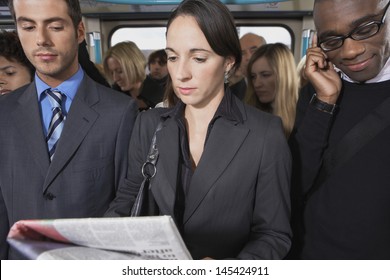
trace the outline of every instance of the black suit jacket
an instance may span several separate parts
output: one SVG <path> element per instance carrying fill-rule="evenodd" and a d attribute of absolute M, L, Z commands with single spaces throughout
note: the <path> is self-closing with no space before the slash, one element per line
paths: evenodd
<path fill-rule="evenodd" d="M 218 118 L 212 128 L 199 163 L 193 175 L 189 190 L 186 196 L 183 220 L 183 238 L 194 259 L 208 257 L 219 259 L 228 258 L 251 259 L 281 259 L 286 255 L 290 247 L 291 234 L 289 221 L 290 209 L 289 189 L 291 161 L 289 151 L 279 118 L 245 105 L 235 97 L 233 97 L 243 117 L 241 122 L 233 121 L 223 118 Z M 142 181 L 141 167 L 145 160 L 153 134 L 162 114 L 170 109 L 157 108 L 141 113 L 136 122 L 130 145 L 128 174 L 124 184 L 119 189 L 116 198 L 110 206 L 107 216 L 125 216 L 129 214 Z M 163 127 L 157 134 L 157 146 L 160 154 L 157 164 L 157 172 L 151 183 L 151 190 L 160 210 L 160 214 L 174 216 L 174 209 L 180 150 L 178 125 L 174 118 L 163 118 Z"/>

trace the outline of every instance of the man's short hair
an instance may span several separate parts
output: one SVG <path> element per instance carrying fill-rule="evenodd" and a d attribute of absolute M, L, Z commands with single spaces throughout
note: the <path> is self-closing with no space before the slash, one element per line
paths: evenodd
<path fill-rule="evenodd" d="M 150 67 L 150 64 L 154 62 L 157 59 L 159 59 L 159 62 L 161 66 L 166 65 L 167 63 L 167 55 L 164 49 L 160 49 L 160 50 L 155 51 L 150 54 L 148 58 L 148 67 Z"/>

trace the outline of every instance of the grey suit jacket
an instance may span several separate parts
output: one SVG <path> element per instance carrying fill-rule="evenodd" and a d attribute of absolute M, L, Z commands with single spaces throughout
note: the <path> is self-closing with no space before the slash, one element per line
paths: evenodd
<path fill-rule="evenodd" d="M 252 259 L 279 259 L 284 257 L 290 248 L 291 232 L 289 220 L 290 214 L 290 200 L 289 195 L 291 160 L 289 151 L 279 118 L 245 105 L 235 97 L 234 99 L 243 117 L 243 122 L 230 121 L 225 118 L 218 118 L 212 128 L 199 163 L 194 173 L 185 201 L 185 205 L 182 236 L 194 259 L 209 257 L 218 259 L 227 258 Z M 135 125 L 129 148 L 129 166 L 127 178 L 118 190 L 116 199 L 112 203 L 106 216 L 128 216 L 142 181 L 141 167 L 146 158 L 154 131 L 165 109 L 152 109 L 139 115 Z M 157 146 L 160 154 L 157 164 L 157 172 L 151 183 L 151 190 L 160 210 L 160 214 L 174 216 L 174 209 L 180 148 L 178 124 L 174 118 L 163 118 L 163 127 L 156 135 Z"/>
<path fill-rule="evenodd" d="M 61 137 L 59 141 L 53 161 L 49 161 L 48 151 L 43 130 L 35 83 L 29 85 L 15 91 L 0 99 L 0 255 L 2 259 L 7 258 L 6 236 L 10 227 L 17 221 L 24 219 L 93 217 L 102 216 L 114 196 L 119 182 L 126 176 L 128 144 L 137 113 L 137 106 L 131 98 L 98 84 L 85 75 L 70 108 Z M 9 258 L 18 258 L 11 249 Z"/>

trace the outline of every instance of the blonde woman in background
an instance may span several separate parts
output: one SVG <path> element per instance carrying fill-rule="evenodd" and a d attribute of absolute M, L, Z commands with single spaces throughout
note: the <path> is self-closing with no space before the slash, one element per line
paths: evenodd
<path fill-rule="evenodd" d="M 248 64 L 248 85 L 245 102 L 262 110 L 281 117 L 285 134 L 288 138 L 293 128 L 299 87 L 295 61 L 292 53 L 288 47 L 280 42 L 273 44 L 267 44 L 260 47 L 252 56 Z"/>
<path fill-rule="evenodd" d="M 103 62 L 103 66 L 105 75 L 114 89 L 118 90 L 131 96 L 136 100 L 140 110 L 146 109 L 148 107 L 139 95 L 141 91 L 142 84 L 146 78 L 146 74 L 145 70 L 147 62 L 145 57 L 141 51 L 135 43 L 130 41 L 125 41 L 117 44 L 108 49 Z"/>

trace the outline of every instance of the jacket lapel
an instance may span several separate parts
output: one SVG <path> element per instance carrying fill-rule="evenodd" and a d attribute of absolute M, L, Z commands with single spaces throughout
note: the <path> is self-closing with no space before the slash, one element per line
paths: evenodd
<path fill-rule="evenodd" d="M 26 89 L 26 92 L 21 95 L 18 101 L 19 105 L 13 113 L 13 118 L 15 121 L 15 125 L 19 130 L 22 137 L 26 141 L 26 145 L 30 146 L 30 151 L 42 174 L 45 178 L 50 163 L 49 160 L 48 151 L 42 125 L 40 109 L 39 110 L 38 100 L 35 83 L 31 83 Z"/>
<path fill-rule="evenodd" d="M 99 102 L 99 96 L 96 84 L 85 75 L 73 101 L 59 141 L 56 150 L 55 155 L 48 171 L 43 188 L 44 192 L 60 172 L 80 145 L 92 126 L 98 118 L 98 113 L 92 109 L 93 105 Z"/>
<path fill-rule="evenodd" d="M 218 119 L 215 123 L 208 140 L 199 163 L 193 175 L 187 196 L 186 207 L 184 215 L 184 223 L 186 223 L 191 216 L 196 210 L 199 205 L 212 187 L 215 182 L 225 170 L 236 154 L 249 132 L 249 129 L 245 128 L 225 119 Z"/>
<path fill-rule="evenodd" d="M 152 185 L 151 190 L 159 206 L 162 213 L 168 213 L 172 216 L 174 216 L 173 210 L 175 201 L 176 188 L 179 159 L 179 149 L 180 145 L 179 140 L 179 130 L 175 120 L 170 118 L 165 121 L 161 130 L 157 133 L 156 138 L 157 147 L 159 151 L 159 158 L 157 164 L 157 172 L 155 177 L 151 184 Z"/>

